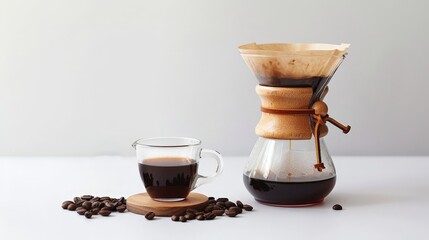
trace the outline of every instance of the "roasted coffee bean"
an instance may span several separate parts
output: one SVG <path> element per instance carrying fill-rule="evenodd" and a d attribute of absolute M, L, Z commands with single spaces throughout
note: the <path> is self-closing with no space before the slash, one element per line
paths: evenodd
<path fill-rule="evenodd" d="M 206 213 L 210 213 L 209 212 L 213 211 L 214 207 L 215 206 L 210 205 L 208 206 L 204 209 L 205 214 Z"/>
<path fill-rule="evenodd" d="M 237 214 L 238 214 L 242 213 L 242 209 L 238 207 L 230 207 L 232 208 L 228 208 L 237 212 Z"/>
<path fill-rule="evenodd" d="M 207 200 L 215 200 L 215 197 L 211 196 L 207 198 L 209 199 Z"/>
<path fill-rule="evenodd" d="M 242 202 L 238 200 L 237 202 L 236 200 L 236 205 L 241 208 L 243 208 L 243 206 L 244 206 Z"/>
<path fill-rule="evenodd" d="M 179 219 L 179 221 L 184 222 L 188 221 L 187 220 L 184 216 L 180 216 Z"/>
<path fill-rule="evenodd" d="M 98 208 L 94 208 L 90 210 L 93 215 L 97 215 L 99 213 L 100 209 Z"/>
<path fill-rule="evenodd" d="M 212 199 L 207 201 L 209 202 L 207 203 L 211 204 L 215 204 L 216 202 L 216 200 Z"/>
<path fill-rule="evenodd" d="M 118 206 L 117 205 L 116 209 L 118 212 L 123 213 L 126 209 L 126 205 L 123 204 Z"/>
<path fill-rule="evenodd" d="M 100 200 L 101 202 L 102 200 L 102 202 L 107 200 L 110 201 L 110 197 L 104 196 L 105 197 L 101 197 Z"/>
<path fill-rule="evenodd" d="M 202 220 L 206 220 L 205 219 L 204 215 L 199 215 L 195 218 L 200 221 Z"/>
<path fill-rule="evenodd" d="M 225 202 L 217 202 L 216 205 L 221 206 L 225 208 L 226 208 L 226 206 Z"/>
<path fill-rule="evenodd" d="M 172 221 L 179 221 L 180 219 L 180 217 L 176 215 L 172 215 L 171 218 Z"/>
<path fill-rule="evenodd" d="M 75 202 L 73 203 L 76 203 L 82 200 L 80 199 L 82 198 L 77 197 L 74 197 L 73 201 Z"/>
<path fill-rule="evenodd" d="M 111 202 L 107 201 L 103 202 L 105 203 L 105 208 L 107 208 L 111 211 L 115 210 L 114 209 L 113 204 Z"/>
<path fill-rule="evenodd" d="M 212 220 L 217 216 L 212 212 L 205 214 L 204 216 L 206 220 Z"/>
<path fill-rule="evenodd" d="M 112 213 L 111 212 L 109 209 L 103 208 L 97 213 L 103 216 L 108 216 Z"/>
<path fill-rule="evenodd" d="M 217 216 L 222 216 L 225 212 L 225 210 L 214 210 L 211 212 Z"/>
<path fill-rule="evenodd" d="M 73 203 L 72 203 L 68 205 L 67 208 L 68 210 L 72 211 L 76 210 L 77 206 Z"/>
<path fill-rule="evenodd" d="M 88 210 L 85 214 L 84 213 L 85 217 L 89 219 L 90 218 L 92 217 L 92 213 L 89 211 Z"/>
<path fill-rule="evenodd" d="M 100 198 L 98 197 L 94 197 L 94 198 L 90 200 L 94 202 L 99 202 L 100 200 Z"/>
<path fill-rule="evenodd" d="M 62 204 L 62 208 L 64 209 L 68 209 L 68 207 L 71 203 L 72 204 L 74 203 L 71 201 L 64 201 Z"/>
<path fill-rule="evenodd" d="M 86 202 L 83 202 L 82 207 L 83 207 L 89 210 L 90 209 L 92 208 L 92 203 L 88 201 L 84 201 Z"/>
<path fill-rule="evenodd" d="M 243 204 L 243 209 L 245 209 L 247 211 L 252 211 L 253 209 L 254 208 L 250 205 L 246 204 L 244 206 Z"/>
<path fill-rule="evenodd" d="M 127 203 L 125 202 L 125 198 L 124 197 L 120 197 L 118 201 L 123 204 Z"/>
<path fill-rule="evenodd" d="M 91 208 L 98 208 L 100 206 L 100 202 L 93 202 Z"/>
<path fill-rule="evenodd" d="M 196 216 L 200 215 L 204 215 L 204 212 L 202 211 L 198 212 L 195 213 Z"/>
<path fill-rule="evenodd" d="M 225 207 L 219 205 L 215 205 L 214 207 L 213 205 L 213 210 L 225 210 Z"/>
<path fill-rule="evenodd" d="M 84 195 L 80 197 L 82 198 L 80 199 L 87 201 L 91 200 L 93 197 L 92 195 Z"/>
<path fill-rule="evenodd" d="M 236 204 L 230 201 L 226 201 L 225 203 L 225 207 L 228 208 L 237 206 L 236 205 Z"/>
<path fill-rule="evenodd" d="M 238 214 L 237 213 L 236 211 L 232 209 L 229 209 L 225 211 L 225 215 L 229 216 L 230 217 L 234 217 Z"/>
<path fill-rule="evenodd" d="M 99 206 L 97 207 L 101 208 L 105 207 L 105 203 L 103 202 L 99 202 Z"/>
<path fill-rule="evenodd" d="M 198 210 L 190 208 L 188 208 L 188 210 L 187 208 L 185 212 L 188 214 L 189 213 L 193 213 L 191 214 L 197 215 L 195 214 L 199 211 Z"/>
<path fill-rule="evenodd" d="M 183 216 L 188 220 L 192 220 L 196 218 L 196 215 L 192 213 L 188 213 Z"/>
<path fill-rule="evenodd" d="M 115 208 L 121 204 L 121 203 L 117 201 L 113 201 L 115 202 L 112 202 L 112 206 Z"/>
<path fill-rule="evenodd" d="M 88 209 L 86 209 L 82 207 L 78 207 L 77 209 L 76 207 L 76 212 L 80 215 L 84 215 L 87 210 Z"/>
<path fill-rule="evenodd" d="M 145 216 L 146 219 L 149 220 L 153 220 L 155 216 L 155 213 L 153 212 L 148 212 Z"/>
<path fill-rule="evenodd" d="M 342 210 L 343 209 L 341 205 L 337 204 L 336 204 L 331 208 L 334 210 Z"/>
<path fill-rule="evenodd" d="M 85 201 L 83 200 L 81 200 L 77 202 L 76 205 L 77 207 L 81 207 L 82 205 Z"/>
<path fill-rule="evenodd" d="M 230 200 L 227 198 L 219 198 L 218 197 L 217 202 L 226 202 Z"/>

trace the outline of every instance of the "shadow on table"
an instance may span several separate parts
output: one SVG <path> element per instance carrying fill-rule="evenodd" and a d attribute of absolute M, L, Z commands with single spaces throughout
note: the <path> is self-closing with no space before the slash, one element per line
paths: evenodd
<path fill-rule="evenodd" d="M 429 184 L 419 186 L 411 186 L 407 189 L 398 189 L 394 194 L 392 190 L 385 192 L 381 191 L 378 193 L 367 193 L 369 192 L 362 193 L 356 192 L 352 193 L 348 192 L 336 192 L 329 196 L 325 201 L 325 203 L 338 203 L 353 207 L 365 206 L 385 204 L 397 204 L 395 203 L 422 201 L 426 200 L 429 201 Z"/>

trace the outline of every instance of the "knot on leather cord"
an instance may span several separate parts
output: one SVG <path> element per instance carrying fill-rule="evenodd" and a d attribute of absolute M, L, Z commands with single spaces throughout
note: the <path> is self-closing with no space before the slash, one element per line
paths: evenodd
<path fill-rule="evenodd" d="M 261 111 L 266 113 L 287 115 L 290 114 L 306 114 L 311 116 L 312 122 L 313 132 L 315 139 L 315 145 L 317 162 L 313 165 L 320 173 L 325 167 L 322 161 L 320 147 L 320 126 L 322 126 L 329 122 L 342 130 L 345 135 L 350 131 L 351 127 L 347 125 L 347 126 L 340 123 L 328 115 L 328 106 L 322 101 L 317 101 L 313 104 L 311 109 L 284 109 L 280 110 L 274 109 L 268 109 L 261 106 Z"/>

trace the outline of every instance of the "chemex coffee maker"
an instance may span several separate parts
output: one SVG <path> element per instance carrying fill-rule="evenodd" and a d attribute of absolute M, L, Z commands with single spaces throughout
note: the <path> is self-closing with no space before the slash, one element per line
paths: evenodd
<path fill-rule="evenodd" d="M 349 132 L 351 126 L 344 126 L 328 115 L 328 107 L 323 101 L 328 91 L 328 84 L 333 75 L 346 56 L 349 44 L 334 45 L 326 44 L 257 44 L 253 43 L 238 47 L 241 55 L 259 82 L 255 89 L 261 100 L 261 118 L 256 127 L 256 133 L 259 137 L 251 153 L 250 158 L 244 170 L 243 177 L 246 188 L 260 202 L 272 205 L 289 206 L 305 206 L 319 203 L 333 190 L 336 180 L 336 174 L 334 165 L 323 138 L 328 134 L 328 122 L 339 128 L 345 133 Z"/>

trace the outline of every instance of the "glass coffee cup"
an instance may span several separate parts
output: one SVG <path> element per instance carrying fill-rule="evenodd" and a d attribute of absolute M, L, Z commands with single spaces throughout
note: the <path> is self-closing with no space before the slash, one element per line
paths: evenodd
<path fill-rule="evenodd" d="M 136 151 L 140 175 L 149 196 L 156 201 L 172 202 L 173 201 L 181 201 L 185 199 L 191 191 L 200 186 L 211 181 L 223 171 L 223 163 L 222 156 L 216 151 L 202 148 L 200 140 L 192 138 L 178 137 L 161 137 L 155 138 L 140 139 L 131 144 Z M 198 173 L 198 168 L 200 159 L 205 159 L 206 157 L 215 159 L 217 163 L 216 171 L 211 176 L 203 176 Z M 203 154 L 205 158 L 201 158 Z"/>

